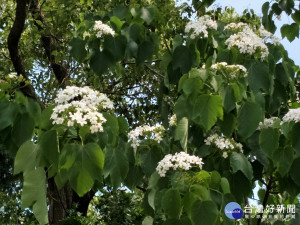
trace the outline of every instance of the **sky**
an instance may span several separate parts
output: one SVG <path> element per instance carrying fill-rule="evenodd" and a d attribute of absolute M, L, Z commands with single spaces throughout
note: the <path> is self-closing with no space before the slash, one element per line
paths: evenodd
<path fill-rule="evenodd" d="M 214 4 L 214 5 L 219 6 L 226 7 L 224 6 L 229 6 L 233 7 L 240 15 L 246 9 L 253 9 L 258 16 L 262 16 L 261 8 L 265 0 L 253 0 L 249 1 L 245 0 L 216 0 Z M 288 52 L 290 58 L 293 59 L 296 65 L 300 65 L 300 53 L 299 55 L 300 47 L 300 42 L 299 38 L 296 38 L 291 44 L 285 37 L 281 42 L 285 48 Z M 282 15 L 281 17 L 281 21 L 280 21 L 276 19 L 275 22 L 276 26 L 279 27 L 274 34 L 281 39 L 280 28 L 283 24 L 289 24 L 293 23 L 293 20 L 286 15 Z"/>

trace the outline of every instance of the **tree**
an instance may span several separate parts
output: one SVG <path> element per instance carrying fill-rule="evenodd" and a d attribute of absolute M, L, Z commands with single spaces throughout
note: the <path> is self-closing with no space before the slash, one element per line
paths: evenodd
<path fill-rule="evenodd" d="M 22 208 L 30 207 L 40 224 L 63 224 L 74 204 L 82 215 L 87 215 L 88 206 L 96 191 L 108 185 L 116 189 L 122 185 L 132 190 L 141 190 L 143 194 L 143 224 L 152 224 L 163 218 L 165 224 L 235 224 L 223 213 L 227 203 L 236 202 L 245 207 L 257 180 L 262 185 L 259 194 L 261 204 L 266 208 L 267 204 L 295 205 L 300 190 L 298 166 L 299 158 L 298 130 L 299 122 L 297 87 L 298 80 L 295 74 L 300 71 L 273 34 L 276 28 L 272 20 L 274 14 L 278 15 L 283 11 L 291 15 L 295 23 L 281 27 L 282 35 L 292 41 L 299 33 L 298 9 L 294 9 L 294 1 L 280 1 L 264 4 L 262 20 L 251 11 L 245 11 L 242 16 L 236 15 L 233 9 L 209 11 L 208 8 L 214 1 L 192 1 L 193 8 L 187 4 L 176 6 L 174 1 L 95 1 L 57 1 L 19 0 L 2 3 L 1 26 L 3 36 L 0 43 L 5 47 L 0 57 L 3 62 L 0 95 L 0 123 L 1 143 L 14 159 L 14 174 L 23 174 Z M 243 223 L 269 224 L 276 221 L 264 221 L 260 218 L 249 219 Z M 197 21 L 188 20 L 192 13 L 198 17 Z M 289 223 L 298 224 L 298 216 Z"/>

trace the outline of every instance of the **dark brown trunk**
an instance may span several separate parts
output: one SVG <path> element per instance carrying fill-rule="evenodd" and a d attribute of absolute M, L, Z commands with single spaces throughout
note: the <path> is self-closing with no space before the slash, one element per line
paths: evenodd
<path fill-rule="evenodd" d="M 48 187 L 47 191 L 49 203 L 49 213 L 48 211 L 49 223 L 51 225 L 63 225 L 63 220 L 67 217 L 68 211 L 72 206 L 72 202 L 73 192 L 69 185 L 65 185 L 62 189 L 58 190 L 54 180 L 55 179 L 51 178 L 48 181 Z"/>
<path fill-rule="evenodd" d="M 88 215 L 87 214 L 88 206 L 93 197 L 95 193 L 94 191 L 91 191 L 82 197 L 79 197 L 71 188 L 69 184 L 66 184 L 62 189 L 58 190 L 53 178 L 48 179 L 48 187 L 47 191 L 49 203 L 49 213 L 48 211 L 49 223 L 51 225 L 64 225 L 64 220 L 68 215 L 69 211 L 72 207 L 75 202 L 77 206 L 76 210 L 84 216 Z"/>

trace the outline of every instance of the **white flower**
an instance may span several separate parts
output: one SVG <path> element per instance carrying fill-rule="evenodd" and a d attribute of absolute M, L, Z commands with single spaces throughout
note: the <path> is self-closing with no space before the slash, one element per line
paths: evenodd
<path fill-rule="evenodd" d="M 261 27 L 259 30 L 259 34 L 263 39 L 264 37 L 264 42 L 269 42 L 275 45 L 279 45 L 280 43 L 280 39 L 277 37 L 273 35 L 273 34 Z"/>
<path fill-rule="evenodd" d="M 238 151 L 242 153 L 243 152 L 243 148 L 242 144 L 238 143 L 233 139 L 224 137 L 217 134 L 212 134 L 214 135 L 211 135 L 204 140 L 205 144 L 205 145 L 212 146 L 213 146 L 223 151 L 222 156 L 225 158 L 227 158 L 229 152 L 237 150 Z"/>
<path fill-rule="evenodd" d="M 225 43 L 228 47 L 228 49 L 230 49 L 235 46 L 239 49 L 240 53 L 253 55 L 255 53 L 260 52 L 260 56 L 262 61 L 268 56 L 269 52 L 269 51 L 263 39 L 258 36 L 248 25 L 243 24 L 243 26 L 239 26 L 239 25 L 236 26 L 240 31 L 231 35 L 225 42 Z M 228 29 L 230 28 L 226 27 L 224 28 Z M 232 27 L 233 25 L 229 26 Z"/>
<path fill-rule="evenodd" d="M 184 152 L 179 152 L 181 153 L 175 153 L 175 155 L 168 154 L 159 162 L 156 168 L 156 170 L 161 177 L 165 177 L 165 176 L 167 172 L 171 167 L 174 170 L 181 169 L 185 170 L 189 170 L 192 166 L 196 166 L 202 169 L 203 161 L 202 163 L 202 158 L 192 155 L 190 155 Z"/>
<path fill-rule="evenodd" d="M 173 115 L 172 115 L 169 121 L 169 125 L 170 127 L 175 126 L 176 126 L 177 122 L 177 119 L 175 114 Z"/>
<path fill-rule="evenodd" d="M 299 122 L 300 120 L 300 108 L 296 108 L 298 109 L 289 109 L 289 110 L 282 119 L 283 122 L 292 122 L 290 121 Z"/>
<path fill-rule="evenodd" d="M 245 28 L 249 28 L 248 24 L 241 22 L 237 23 L 233 23 L 227 24 L 224 28 L 224 30 L 229 30 L 237 32 L 240 31 L 244 30 Z"/>
<path fill-rule="evenodd" d="M 8 73 L 8 77 L 12 79 L 17 79 L 17 73 L 13 72 L 9 74 Z"/>
<path fill-rule="evenodd" d="M 210 68 L 216 71 L 226 71 L 226 73 L 230 76 L 227 78 L 231 78 L 234 79 L 238 77 L 246 77 L 248 75 L 247 70 L 243 65 L 229 65 L 225 62 L 218 62 L 220 63 L 213 64 Z"/>
<path fill-rule="evenodd" d="M 260 130 L 268 128 L 272 128 L 274 124 L 275 121 L 280 120 L 278 117 L 272 117 L 270 118 L 265 118 L 263 122 L 260 122 L 258 127 L 257 130 Z"/>
<path fill-rule="evenodd" d="M 83 39 L 86 39 L 87 36 L 88 38 L 91 34 L 89 32 L 85 31 L 83 34 Z"/>
<path fill-rule="evenodd" d="M 113 109 L 113 104 L 109 98 L 104 94 L 98 92 L 88 87 L 83 87 L 67 86 L 66 89 L 59 92 L 55 100 L 56 104 L 57 104 L 53 111 L 51 118 L 53 120 L 53 124 L 65 124 L 70 127 L 77 125 L 82 126 L 86 125 L 90 126 L 91 133 L 99 132 L 103 132 L 103 128 L 102 124 L 106 122 L 106 120 L 103 115 L 100 111 L 104 109 Z"/>
<path fill-rule="evenodd" d="M 150 126 L 148 125 L 143 125 L 145 126 L 140 126 L 129 132 L 128 137 L 131 141 L 131 145 L 135 150 L 139 146 L 140 140 L 139 138 L 143 136 L 145 136 L 150 139 L 152 139 L 158 142 L 159 143 L 161 142 L 163 138 L 163 134 L 165 130 L 163 126 L 161 125 Z"/>
<path fill-rule="evenodd" d="M 115 31 L 110 27 L 107 25 L 102 23 L 102 21 L 98 20 L 99 21 L 95 21 L 94 28 L 92 29 L 97 32 L 96 35 L 99 39 L 100 38 L 104 35 L 109 35 L 113 36 L 115 35 Z"/>
<path fill-rule="evenodd" d="M 212 29 L 217 30 L 217 25 L 216 21 L 213 20 L 207 15 L 200 17 L 197 22 L 191 21 L 186 25 L 185 30 L 186 33 L 190 33 L 191 32 L 190 38 L 195 40 L 196 36 L 202 37 L 202 34 L 204 37 L 208 37 L 208 29 Z"/>

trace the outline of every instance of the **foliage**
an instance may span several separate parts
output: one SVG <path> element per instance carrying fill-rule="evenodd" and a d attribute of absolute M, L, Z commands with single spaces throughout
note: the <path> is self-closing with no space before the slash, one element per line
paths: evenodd
<path fill-rule="evenodd" d="M 295 204 L 300 190 L 299 175 L 300 145 L 298 139 L 300 129 L 297 111 L 292 111 L 295 115 L 293 119 L 285 119 L 288 112 L 299 106 L 296 88 L 298 81 L 295 75 L 300 70 L 289 57 L 282 45 L 272 42 L 260 33 L 263 24 L 266 29 L 274 33 L 276 28 L 272 20 L 274 14 L 278 15 L 283 11 L 292 16 L 296 23 L 281 27 L 282 35 L 291 41 L 299 34 L 298 11 L 292 1 L 276 1 L 269 10 L 269 2 L 264 3 L 262 23 L 252 11 L 245 11 L 243 16 L 237 16 L 230 8 L 224 12 L 206 10 L 214 1 L 192 1 L 193 6 L 200 22 L 214 25 L 184 29 L 190 23 L 182 15 L 193 12 L 188 6 L 176 7 L 173 1 L 164 6 L 164 1 L 134 1 L 124 4 L 120 1 L 95 2 L 91 1 L 59 1 L 51 6 L 52 1 L 43 3 L 44 15 L 39 14 L 33 0 L 30 10 L 33 17 L 24 22 L 26 26 L 22 51 L 31 52 L 23 63 L 26 74 L 10 76 L 11 66 L 6 59 L 0 82 L 0 140 L 14 158 L 14 174 L 23 174 L 22 210 L 30 206 L 40 224 L 48 224 L 47 209 L 46 183 L 54 178 L 57 188 L 64 188 L 67 184 L 81 197 L 92 191 L 102 190 L 102 196 L 90 206 L 98 209 L 104 224 L 139 224 L 146 225 L 155 223 L 192 225 L 235 224 L 224 213 L 225 204 L 234 201 L 245 207 L 256 182 L 264 183 L 265 194 L 259 198 L 262 204 Z M 114 103 L 114 111 L 96 108 L 88 109 L 103 114 L 103 128 L 97 132 L 90 132 L 89 124 L 67 124 L 53 121 L 52 114 L 56 110 L 54 96 L 66 85 L 80 86 L 88 85 L 102 93 L 109 94 Z M 137 146 L 129 135 L 134 127 L 145 124 L 152 125 L 162 124 L 164 132 L 153 130 L 142 139 L 142 132 Z M 84 94 L 66 100 L 65 115 L 69 116 L 84 98 Z M 157 171 L 157 166 L 167 155 L 175 155 L 169 170 L 162 176 Z M 197 167 L 181 164 L 186 162 L 176 156 L 182 151 L 204 163 Z M 117 189 L 124 184 L 131 191 L 143 190 L 143 203 L 139 207 L 133 195 Z M 225 29 L 231 22 L 247 24 L 247 31 Z M 33 66 L 39 65 L 42 71 L 48 64 L 53 71 L 38 75 Z M 264 127 L 260 125 L 267 119 L 276 116 L 279 122 Z M 47 32 L 63 38 L 63 44 L 55 46 L 56 39 L 51 37 L 49 43 Z M 207 145 L 207 137 L 216 134 L 218 138 L 219 144 Z M 34 51 L 28 43 L 30 34 L 41 48 Z M 100 29 L 93 29 L 101 21 L 110 32 L 98 33 Z M 227 44 L 231 37 L 244 38 L 239 45 Z M 10 1 L 1 17 L 9 16 L 14 4 Z M 65 5 L 69 17 L 63 16 L 61 9 L 53 16 L 53 10 Z M 73 212 L 73 217 L 65 221 L 72 223 L 83 219 Z M 242 145 L 223 154 L 231 143 L 238 143 Z M 176 126 L 169 126 L 169 119 L 174 113 L 176 117 Z M 38 97 L 30 96 L 26 90 L 31 87 L 36 91 Z M 119 211 L 118 205 L 129 205 L 125 210 Z M 257 39 L 252 43 L 243 32 Z M 12 57 L 15 71 L 21 71 Z M 261 224 L 261 219 L 252 218 L 253 223 Z M 233 67 L 247 71 L 238 74 Z M 105 189 L 107 185 L 113 187 L 115 192 Z M 40 56 L 45 49 L 46 59 Z M 298 217 L 290 223 L 299 223 Z M 49 46 L 56 49 L 49 53 Z M 252 222 L 242 219 L 243 224 Z M 67 75 L 62 72 L 69 67 Z M 3 30 L 9 29 L 2 23 Z M 200 30 L 204 27 L 215 29 Z"/>

